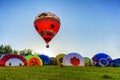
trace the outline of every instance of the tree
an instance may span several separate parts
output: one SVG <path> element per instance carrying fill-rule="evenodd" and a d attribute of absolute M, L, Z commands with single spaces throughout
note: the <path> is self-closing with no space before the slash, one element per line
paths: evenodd
<path fill-rule="evenodd" d="M 31 55 L 32 54 L 32 50 L 30 49 L 28 49 L 27 52 L 28 55 Z"/>
<path fill-rule="evenodd" d="M 4 54 L 11 54 L 12 53 L 12 49 L 10 45 L 5 45 L 4 49 L 2 50 L 4 50 Z"/>
<path fill-rule="evenodd" d="M 20 51 L 20 55 L 27 56 L 27 55 L 31 55 L 32 54 L 32 50 L 30 49 L 25 49 Z"/>
<path fill-rule="evenodd" d="M 22 49 L 19 53 L 21 54 L 19 55 L 25 55 L 25 51 L 23 50 Z"/>
<path fill-rule="evenodd" d="M 13 55 L 14 54 L 18 54 L 18 50 L 12 50 Z"/>
<path fill-rule="evenodd" d="M 0 45 L 0 57 L 4 52 L 4 46 L 2 45 Z"/>
<path fill-rule="evenodd" d="M 31 55 L 32 54 L 32 50 L 30 49 L 25 49 L 20 51 L 16 50 L 12 50 L 11 46 L 9 45 L 7 45 L 3 46 L 5 45 L 0 45 L 0 56 L 4 54 L 9 54 L 13 53 L 11 54 L 16 54 L 20 53 L 20 55 L 27 56 L 27 55 Z"/>

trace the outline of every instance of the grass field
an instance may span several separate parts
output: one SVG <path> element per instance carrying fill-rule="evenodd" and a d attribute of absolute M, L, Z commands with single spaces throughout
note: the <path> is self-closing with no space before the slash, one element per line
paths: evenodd
<path fill-rule="evenodd" d="M 117 68 L 111 67 L 92 67 L 94 66 L 88 67 L 84 67 L 64 66 L 63 68 L 59 66 L 38 66 L 40 67 L 34 66 L 30 67 L 26 66 L 21 66 L 23 67 L 0 67 L 0 80 L 120 80 L 120 67 L 115 67 Z"/>

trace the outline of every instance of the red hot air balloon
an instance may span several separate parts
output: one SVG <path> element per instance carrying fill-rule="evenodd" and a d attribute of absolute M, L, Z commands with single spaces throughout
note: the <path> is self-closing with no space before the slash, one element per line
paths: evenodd
<path fill-rule="evenodd" d="M 57 33 L 59 31 L 60 25 L 60 20 L 55 14 L 48 12 L 44 12 L 40 14 L 35 18 L 34 25 L 34 26 L 36 30 L 42 38 L 43 38 L 47 45 L 46 44 L 46 48 L 49 48 L 49 44 L 48 46 L 49 43 L 52 39 Z"/>

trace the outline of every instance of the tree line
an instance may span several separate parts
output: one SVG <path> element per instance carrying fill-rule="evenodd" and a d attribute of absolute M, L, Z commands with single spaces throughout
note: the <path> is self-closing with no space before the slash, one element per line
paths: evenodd
<path fill-rule="evenodd" d="M 2 45 L 4 44 L 0 45 L 0 56 L 4 54 L 16 54 L 24 56 L 31 55 L 32 54 L 32 50 L 30 49 L 24 49 L 19 51 L 17 50 L 13 50 L 11 46 L 9 45 Z"/>

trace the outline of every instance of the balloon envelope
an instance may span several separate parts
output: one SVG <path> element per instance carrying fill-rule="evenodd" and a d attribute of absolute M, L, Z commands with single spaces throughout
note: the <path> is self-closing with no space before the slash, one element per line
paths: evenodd
<path fill-rule="evenodd" d="M 120 67 L 120 58 L 116 58 L 118 59 L 115 59 L 111 61 L 110 60 L 109 66 L 118 67 Z"/>
<path fill-rule="evenodd" d="M 60 25 L 60 20 L 55 14 L 48 12 L 44 12 L 40 14 L 35 18 L 34 25 L 34 26 L 36 30 L 42 38 L 43 38 L 47 45 L 57 33 L 59 31 Z M 48 45 L 47 47 L 49 47 Z"/>
<path fill-rule="evenodd" d="M 111 62 L 112 58 L 108 55 L 105 53 L 99 53 L 95 55 L 92 59 L 96 66 L 108 66 L 110 60 Z"/>
<path fill-rule="evenodd" d="M 84 57 L 85 66 L 89 66 L 93 65 L 93 63 L 91 59 L 87 57 Z"/>
<path fill-rule="evenodd" d="M 46 55 L 39 55 L 39 56 L 41 59 L 44 65 L 46 65 L 50 64 L 50 58 Z"/>
<path fill-rule="evenodd" d="M 63 61 L 63 65 L 70 66 L 84 66 L 85 64 L 84 65 L 84 60 L 82 56 L 80 54 L 76 53 L 70 53 L 64 57 Z"/>
<path fill-rule="evenodd" d="M 0 66 L 23 66 L 27 65 L 27 61 L 26 60 L 23 56 L 15 54 L 4 54 L 6 55 L 2 55 L 0 59 Z"/>
<path fill-rule="evenodd" d="M 63 63 L 63 58 L 67 55 L 63 54 L 58 54 L 56 57 L 58 65 L 62 65 L 60 64 Z"/>
<path fill-rule="evenodd" d="M 27 61 L 27 65 L 30 66 L 42 66 L 42 60 L 36 55 L 29 55 L 25 57 Z"/>

